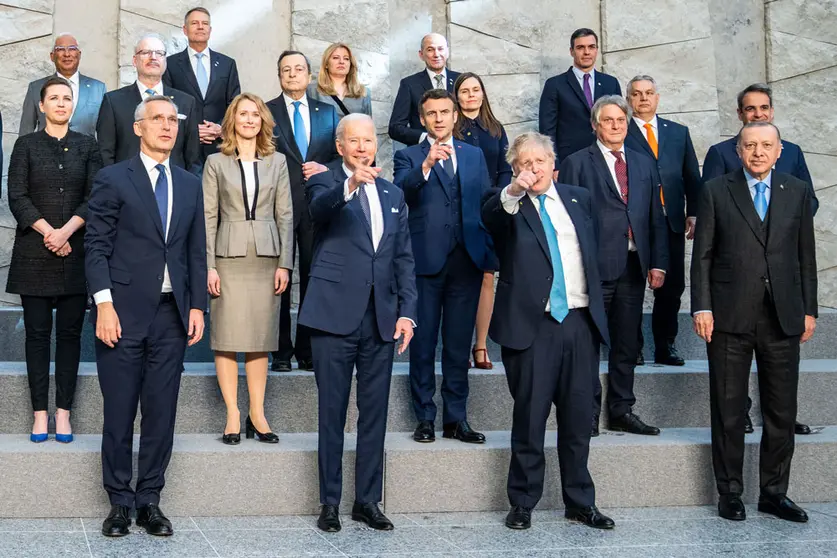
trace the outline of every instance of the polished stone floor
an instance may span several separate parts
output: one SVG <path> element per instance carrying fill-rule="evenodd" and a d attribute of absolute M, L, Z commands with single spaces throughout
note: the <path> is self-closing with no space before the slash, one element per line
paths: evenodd
<path fill-rule="evenodd" d="M 190 517 L 172 518 L 176 535 L 167 539 L 154 538 L 133 527 L 131 535 L 120 539 L 107 539 L 99 534 L 100 519 L 58 519 L 24 520 L 0 519 L 0 558 L 112 557 L 167 558 L 358 556 L 403 558 L 492 557 L 560 558 L 571 557 L 634 558 L 680 557 L 791 558 L 837 557 L 837 503 L 805 504 L 811 518 L 807 524 L 792 524 L 757 512 L 754 506 L 748 506 L 748 521 L 736 523 L 718 519 L 713 507 L 603 509 L 618 522 L 616 529 L 605 533 L 565 521 L 560 511 L 535 511 L 532 530 L 518 532 L 503 527 L 503 512 L 394 515 L 395 531 L 387 533 L 375 532 L 344 517 L 342 532 L 325 535 L 316 529 L 314 517 L 302 516 L 231 518 Z"/>

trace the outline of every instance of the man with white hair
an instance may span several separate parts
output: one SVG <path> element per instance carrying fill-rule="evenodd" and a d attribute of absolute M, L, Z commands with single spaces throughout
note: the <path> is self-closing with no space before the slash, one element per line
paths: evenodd
<path fill-rule="evenodd" d="M 130 159 L 138 154 L 140 146 L 140 139 L 134 132 L 134 110 L 140 102 L 152 96 L 167 96 L 179 107 L 177 135 L 171 155 L 171 163 L 200 176 L 201 170 L 198 118 L 193 97 L 181 91 L 165 86 L 162 77 L 166 69 L 166 49 L 163 38 L 156 34 L 147 34 L 138 40 L 134 48 L 133 64 L 137 72 L 137 79 L 134 83 L 105 94 L 99 113 L 96 131 L 104 166 Z"/>

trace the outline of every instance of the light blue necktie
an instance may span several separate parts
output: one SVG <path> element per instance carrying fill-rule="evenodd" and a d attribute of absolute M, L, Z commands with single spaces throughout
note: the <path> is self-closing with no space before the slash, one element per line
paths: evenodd
<path fill-rule="evenodd" d="M 767 188 L 767 184 L 763 182 L 758 182 L 755 186 L 756 193 L 754 199 L 755 208 L 761 220 L 764 221 L 768 208 L 768 203 L 765 192 Z"/>
<path fill-rule="evenodd" d="M 146 89 L 145 92 L 149 97 L 157 95 L 156 94 L 156 92 L 152 89 L 148 88 L 150 89 Z"/>
<path fill-rule="evenodd" d="M 201 93 L 202 97 L 205 97 L 208 87 L 209 79 L 207 75 L 206 69 L 202 63 L 202 59 L 205 55 L 205 53 L 196 53 L 195 56 L 197 60 L 196 71 L 196 76 L 197 80 Z"/>
<path fill-rule="evenodd" d="M 300 107 L 301 101 L 295 101 L 292 103 L 294 106 L 294 120 L 293 124 L 294 132 L 294 138 L 296 142 L 303 160 L 306 160 L 308 145 L 308 141 L 304 121 L 300 111 Z"/>
<path fill-rule="evenodd" d="M 158 209 L 161 219 L 164 240 L 166 237 L 167 220 L 168 206 L 168 181 L 164 164 L 157 164 L 155 167 L 159 173 L 155 187 L 155 196 L 157 203 Z"/>
<path fill-rule="evenodd" d="M 553 279 L 550 294 L 550 314 L 560 323 L 565 319 L 569 311 L 568 306 L 564 274 L 562 261 L 557 239 L 557 235 L 550 218 L 545 207 L 546 194 L 542 194 L 537 197 L 540 207 L 540 215 L 545 234 L 546 236 L 553 268 Z"/>

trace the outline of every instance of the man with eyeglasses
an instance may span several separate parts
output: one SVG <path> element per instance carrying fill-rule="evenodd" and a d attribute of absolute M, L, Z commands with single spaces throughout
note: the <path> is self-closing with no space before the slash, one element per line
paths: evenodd
<path fill-rule="evenodd" d="M 70 130 L 93 136 L 96 131 L 96 121 L 106 88 L 103 82 L 79 73 L 81 50 L 75 37 L 68 33 L 62 33 L 56 37 L 53 48 L 49 54 L 57 72 L 53 75 L 66 79 L 72 88 L 74 103 L 70 123 Z M 46 80 L 55 76 L 49 75 L 29 83 L 23 105 L 19 128 L 19 136 L 38 131 L 45 127 L 45 115 L 39 108 L 41 89 Z"/>
<path fill-rule="evenodd" d="M 147 34 L 140 38 L 134 48 L 133 64 L 137 72 L 137 79 L 134 83 L 105 94 L 98 117 L 96 129 L 103 162 L 105 166 L 132 158 L 139 152 L 140 140 L 134 129 L 134 111 L 139 103 L 152 96 L 167 96 L 179 107 L 176 142 L 171 153 L 171 163 L 200 176 L 201 166 L 198 121 L 195 99 L 191 95 L 164 85 L 162 77 L 166 69 L 166 48 L 162 37 L 156 34 Z"/>

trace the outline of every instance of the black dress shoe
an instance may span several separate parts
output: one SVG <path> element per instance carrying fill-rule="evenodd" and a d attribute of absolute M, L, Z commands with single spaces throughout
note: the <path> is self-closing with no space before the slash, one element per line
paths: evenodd
<path fill-rule="evenodd" d="M 748 411 L 745 415 L 745 421 L 744 432 L 749 434 L 754 432 L 754 427 Z"/>
<path fill-rule="evenodd" d="M 571 520 L 580 522 L 590 527 L 601 529 L 613 529 L 615 525 L 614 521 L 610 518 L 602 514 L 595 506 L 585 508 L 567 508 L 565 511 L 565 517 Z"/>
<path fill-rule="evenodd" d="M 341 530 L 341 525 L 339 517 L 339 510 L 337 505 L 323 505 L 317 522 L 317 525 L 320 530 L 327 532 L 337 532 Z"/>
<path fill-rule="evenodd" d="M 229 433 L 231 434 L 224 433 L 222 436 L 222 442 L 227 445 L 240 445 L 240 432 L 238 433 Z"/>
<path fill-rule="evenodd" d="M 594 415 L 592 420 L 592 424 L 591 437 L 597 437 L 600 435 L 599 424 L 599 415 Z"/>
<path fill-rule="evenodd" d="M 640 351 L 638 354 L 636 361 L 636 365 L 639 366 L 643 366 L 646 364 L 643 353 Z"/>
<path fill-rule="evenodd" d="M 811 428 L 807 425 L 802 423 L 796 422 L 795 425 L 795 434 L 800 435 L 808 435 L 812 434 Z"/>
<path fill-rule="evenodd" d="M 137 509 L 137 517 L 136 522 L 137 526 L 144 528 L 149 535 L 160 536 L 169 536 L 173 535 L 173 530 L 171 522 L 164 515 L 159 507 L 154 504 L 150 504 Z"/>
<path fill-rule="evenodd" d="M 734 521 L 742 521 L 746 519 L 746 509 L 739 495 L 733 494 L 723 494 L 719 496 L 718 507 L 718 512 L 720 517 Z"/>
<path fill-rule="evenodd" d="M 275 444 L 279 442 L 278 436 L 272 432 L 262 433 L 257 430 L 248 415 L 245 424 L 245 433 L 247 439 L 252 439 L 256 436 L 260 442 Z"/>
<path fill-rule="evenodd" d="M 352 509 L 351 518 L 355 521 L 365 522 L 372 529 L 388 531 L 394 528 L 392 523 L 381 511 L 377 503 L 370 503 L 362 504 L 355 502 Z"/>
<path fill-rule="evenodd" d="M 610 419 L 609 430 L 620 431 L 642 435 L 660 435 L 660 429 L 656 427 L 645 424 L 638 416 L 631 412 L 619 417 Z"/>
<path fill-rule="evenodd" d="M 685 360 L 678 354 L 674 344 L 667 344 L 663 350 L 659 352 L 655 352 L 655 363 L 657 364 L 673 366 L 685 366 Z"/>
<path fill-rule="evenodd" d="M 774 515 L 782 519 L 800 523 L 804 523 L 808 521 L 808 516 L 806 512 L 794 503 L 791 499 L 784 495 L 770 496 L 762 494 L 759 499 L 758 506 L 758 511 Z"/>
<path fill-rule="evenodd" d="M 435 442 L 434 422 L 424 420 L 419 422 L 414 432 L 413 437 L 414 441 L 424 443 Z"/>
<path fill-rule="evenodd" d="M 292 370 L 291 366 L 291 362 L 288 360 L 280 360 L 274 359 L 271 365 L 271 371 L 278 372 L 289 372 Z"/>
<path fill-rule="evenodd" d="M 485 435 L 472 429 L 467 421 L 461 421 L 457 423 L 443 424 L 443 438 L 453 438 L 466 443 L 481 444 L 485 442 Z"/>
<path fill-rule="evenodd" d="M 531 525 L 531 513 L 532 509 L 520 506 L 513 506 L 507 515 L 505 521 L 505 525 L 509 528 L 517 530 L 522 530 L 529 529 Z"/>
<path fill-rule="evenodd" d="M 313 361 L 309 359 L 298 360 L 298 369 L 304 371 L 313 371 L 314 369 Z"/>
<path fill-rule="evenodd" d="M 130 514 L 130 507 L 119 505 L 112 505 L 111 509 L 102 526 L 102 535 L 110 537 L 119 537 L 129 535 L 129 527 L 131 523 Z"/>

